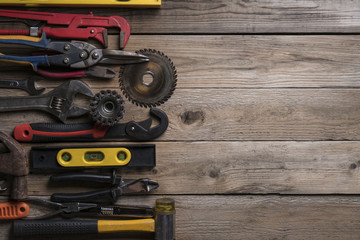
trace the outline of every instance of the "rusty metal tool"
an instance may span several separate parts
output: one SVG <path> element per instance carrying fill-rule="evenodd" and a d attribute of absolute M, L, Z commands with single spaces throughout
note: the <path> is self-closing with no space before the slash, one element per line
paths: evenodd
<path fill-rule="evenodd" d="M 172 96 L 177 84 L 177 72 L 175 66 L 169 57 L 162 52 L 152 49 L 143 49 L 135 52 L 149 58 L 149 61 L 137 64 L 126 65 L 122 65 L 120 69 L 119 76 L 120 87 L 124 94 L 130 101 L 138 106 L 145 107 L 155 107 L 164 103 Z"/>
<path fill-rule="evenodd" d="M 148 57 L 140 54 L 119 50 L 99 49 L 89 43 L 80 41 L 62 42 L 50 41 L 46 36 L 45 31 L 41 38 L 22 36 L 0 36 L 0 43 L 7 44 L 13 44 L 30 46 L 43 49 L 45 50 L 44 55 L 22 56 L 17 56 L 2 54 L 0 54 L 0 61 L 13 62 L 23 64 L 27 64 L 31 66 L 36 73 L 38 66 L 47 67 L 59 67 L 69 69 L 81 69 L 88 68 L 97 64 L 105 64 L 116 65 L 140 63 L 149 61 Z M 50 52 L 53 54 L 48 54 Z"/>
<path fill-rule="evenodd" d="M 89 15 L 73 14 L 42 12 L 28 11 L 10 10 L 0 9 L 0 16 L 6 21 L 20 21 L 30 26 L 30 29 L 26 29 L 0 30 L 0 35 L 26 35 L 36 37 L 40 36 L 45 32 L 49 38 L 74 39 L 85 40 L 93 38 L 101 42 L 106 49 L 108 45 L 108 30 L 119 32 L 120 41 L 119 42 L 119 48 L 123 50 L 130 36 L 130 27 L 127 21 L 123 18 L 119 16 L 111 16 L 107 17 L 95 16 L 91 13 Z M 59 25 L 55 28 L 43 26 L 45 22 L 50 25 Z M 73 0 L 71 0 L 67 5 L 68 7 L 71 1 L 73 4 Z M 25 3 L 23 0 L 20 2 Z"/>
<path fill-rule="evenodd" d="M 36 88 L 35 83 L 38 80 L 42 80 L 43 78 L 35 76 L 34 76 L 27 79 L 19 80 L 6 80 L 0 79 L 0 88 L 13 89 L 20 89 L 24 90 L 30 94 L 31 95 L 38 95 L 42 93 L 45 89 L 46 88 Z"/>
<path fill-rule="evenodd" d="M 175 201 L 170 198 L 162 198 L 156 200 L 154 212 L 154 218 L 150 218 L 130 220 L 35 220 L 15 220 L 13 226 L 13 234 L 17 237 L 35 236 L 54 235 L 64 235 L 110 233 L 120 233 L 126 231 L 147 232 L 154 233 L 154 240 L 175 240 Z"/>
<path fill-rule="evenodd" d="M 167 129 L 169 122 L 166 113 L 161 110 L 153 107 L 150 111 L 150 115 L 159 119 L 159 124 L 153 127 L 151 127 L 153 120 L 154 119 L 150 118 L 140 122 L 131 121 L 127 123 L 120 123 L 113 126 L 102 126 L 91 123 L 69 124 L 47 123 L 41 123 L 25 124 L 16 126 L 14 130 L 14 136 L 18 141 L 25 142 L 48 142 L 79 141 L 99 139 L 105 139 L 131 138 L 140 141 L 152 140 L 162 135 Z"/>
<path fill-rule="evenodd" d="M 13 176 L 13 180 L 11 192 L 11 198 L 15 200 L 22 200 L 27 198 L 27 176 L 29 172 L 29 166 L 28 159 L 26 153 L 24 149 L 18 142 L 8 135 L 0 131 L 0 140 L 7 148 L 10 152 L 2 153 L 0 155 L 0 173 Z"/>
<path fill-rule="evenodd" d="M 64 83 L 58 87 L 48 93 L 37 96 L 9 97 L 0 97 L 0 112 L 14 111 L 33 110 L 38 110 L 45 111 L 51 114 L 63 122 L 69 117 L 77 117 L 83 115 L 90 110 L 76 106 L 72 106 L 73 101 L 77 92 L 93 98 L 94 94 L 88 85 L 83 82 L 79 80 L 71 80 Z"/>
<path fill-rule="evenodd" d="M 159 184 L 155 181 L 147 178 L 131 179 L 123 178 L 116 175 L 114 170 L 112 175 L 102 175 L 82 173 L 69 173 L 54 175 L 50 177 L 50 181 L 55 182 L 82 182 L 101 183 L 110 185 L 111 187 L 107 189 L 99 190 L 90 192 L 80 193 L 55 193 L 51 195 L 51 200 L 55 202 L 115 202 L 120 196 L 124 194 L 128 194 L 153 191 L 159 187 Z"/>

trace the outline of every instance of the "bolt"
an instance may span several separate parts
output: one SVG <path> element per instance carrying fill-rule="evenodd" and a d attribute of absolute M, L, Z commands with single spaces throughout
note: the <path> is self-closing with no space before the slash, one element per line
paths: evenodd
<path fill-rule="evenodd" d="M 135 131 L 135 127 L 131 127 L 131 131 Z"/>
<path fill-rule="evenodd" d="M 86 52 L 85 53 L 84 51 L 80 53 L 80 58 L 84 59 L 86 56 L 87 55 Z"/>
<path fill-rule="evenodd" d="M 91 35 L 92 34 L 96 31 L 92 29 L 93 30 L 90 30 Z"/>
<path fill-rule="evenodd" d="M 64 50 L 68 51 L 69 49 L 70 51 L 70 45 L 69 44 L 65 44 L 64 46 Z"/>
<path fill-rule="evenodd" d="M 99 57 L 99 54 L 96 52 L 95 51 L 92 55 L 93 58 L 96 59 Z"/>
<path fill-rule="evenodd" d="M 67 64 L 69 63 L 70 59 L 67 57 L 66 56 L 63 60 L 64 63 Z"/>

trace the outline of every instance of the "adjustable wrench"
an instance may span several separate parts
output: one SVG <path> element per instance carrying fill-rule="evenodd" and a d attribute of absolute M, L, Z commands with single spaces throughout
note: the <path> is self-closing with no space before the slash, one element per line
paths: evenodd
<path fill-rule="evenodd" d="M 0 88 L 5 88 L 10 89 L 8 88 L 16 89 L 20 89 L 24 90 L 30 94 L 31 95 L 38 95 L 42 93 L 45 89 L 46 88 L 42 88 L 38 89 L 35 87 L 35 81 L 37 80 L 44 79 L 40 77 L 30 77 L 30 78 L 22 80 L 0 80 Z"/>
<path fill-rule="evenodd" d="M 45 111 L 51 114 L 63 122 L 69 117 L 75 117 L 83 115 L 90 110 L 75 106 L 71 107 L 73 101 L 76 94 L 80 93 L 87 96 L 92 97 L 95 95 L 88 85 L 83 82 L 79 80 L 71 80 L 64 83 L 58 87 L 48 93 L 37 96 L 9 97 L 0 97 L 0 112 L 14 111 L 31 110 L 38 110 Z"/>

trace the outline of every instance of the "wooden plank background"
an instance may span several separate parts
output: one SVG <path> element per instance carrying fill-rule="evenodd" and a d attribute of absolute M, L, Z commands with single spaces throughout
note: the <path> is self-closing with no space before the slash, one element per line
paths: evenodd
<path fill-rule="evenodd" d="M 168 114 L 170 122 L 168 131 L 155 141 L 157 149 L 157 167 L 150 171 L 138 171 L 122 170 L 120 175 L 128 177 L 149 177 L 160 182 L 160 188 L 148 196 L 141 195 L 122 198 L 119 203 L 153 204 L 155 199 L 162 196 L 170 196 L 177 200 L 177 239 L 360 239 L 359 207 L 360 123 L 360 45 L 359 41 L 360 25 L 360 0 L 276 1 L 247 1 L 163 0 L 163 7 L 159 9 L 58 8 L 16 8 L 23 10 L 38 10 L 69 13 L 87 13 L 91 11 L 96 15 L 119 15 L 125 17 L 131 25 L 132 35 L 125 50 L 132 51 L 144 48 L 154 48 L 167 54 L 176 65 L 178 74 L 178 87 L 169 101 L 160 107 Z M 32 122 L 47 122 L 55 120 L 45 114 L 34 112 L 0 113 L 0 130 L 10 133 L 15 125 Z M 79 187 L 52 186 L 48 184 L 48 174 L 30 174 L 29 179 L 29 191 L 30 195 L 46 197 L 54 192 L 66 191 L 71 192 L 88 189 Z M 3 78 L 22 78 L 32 73 L 18 66 L 0 63 L 0 73 Z M 147 119 L 148 111 L 126 102 L 126 114 L 123 121 Z M 118 89 L 118 79 L 107 81 L 84 79 L 96 92 L 102 89 Z M 10 222 L 0 222 L 0 240 L 10 238 Z M 47 80 L 38 82 L 50 90 L 61 81 Z M 20 91 L 2 89 L 0 93 L 4 96 L 26 94 Z M 110 48 L 116 48 L 118 40 L 117 36 L 110 36 Z M 92 143 L 92 145 L 103 145 L 129 143 L 121 140 L 117 142 Z M 42 214 L 43 210 L 33 208 L 31 215 Z M 86 105 L 87 99 L 82 98 L 79 102 Z M 87 121 L 87 117 L 70 122 Z M 31 144 L 24 144 L 25 149 L 30 150 Z M 2 23 L 1 27 L 8 28 L 14 27 Z M 5 195 L 0 200 L 7 201 Z"/>

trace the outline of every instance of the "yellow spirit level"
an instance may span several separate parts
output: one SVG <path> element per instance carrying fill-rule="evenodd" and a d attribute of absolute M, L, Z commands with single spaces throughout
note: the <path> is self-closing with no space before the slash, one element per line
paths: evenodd
<path fill-rule="evenodd" d="M 129 163 L 131 158 L 131 152 L 126 148 L 94 148 L 88 149 L 84 148 L 84 149 L 78 148 L 80 149 L 63 149 L 58 152 L 57 157 L 57 161 L 61 166 L 66 167 L 85 167 L 108 166 L 123 166 Z"/>
<path fill-rule="evenodd" d="M 128 7 L 151 8 L 161 8 L 161 0 L 0 0 L 0 5 L 29 6 L 27 7 L 57 6 L 80 7 L 89 6 L 98 7 Z"/>

